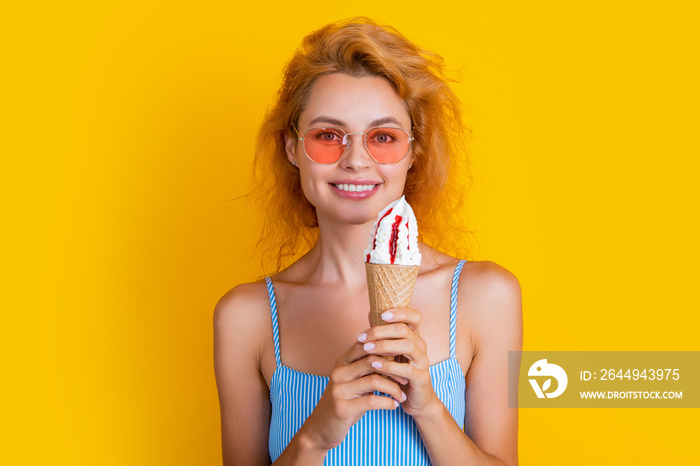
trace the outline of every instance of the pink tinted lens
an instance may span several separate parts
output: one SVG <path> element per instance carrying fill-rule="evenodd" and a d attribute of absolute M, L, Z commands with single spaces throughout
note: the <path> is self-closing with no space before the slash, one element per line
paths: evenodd
<path fill-rule="evenodd" d="M 343 154 L 346 147 L 347 139 L 342 131 L 332 128 L 319 128 L 308 131 L 304 137 L 304 149 L 311 160 L 318 163 L 333 163 L 340 159 Z"/>
<path fill-rule="evenodd" d="M 368 133 L 367 140 L 367 146 L 370 153 L 375 160 L 379 163 L 395 163 L 401 160 L 407 155 L 409 147 L 409 136 L 405 131 L 395 128 L 375 128 Z"/>

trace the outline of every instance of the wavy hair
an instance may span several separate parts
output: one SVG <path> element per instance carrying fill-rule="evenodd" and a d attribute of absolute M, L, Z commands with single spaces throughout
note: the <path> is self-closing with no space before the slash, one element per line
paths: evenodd
<path fill-rule="evenodd" d="M 326 25 L 305 37 L 284 71 L 282 84 L 275 102 L 265 116 L 258 133 L 254 167 L 255 199 L 264 216 L 263 232 L 257 246 L 263 250 L 263 264 L 272 259 L 278 271 L 312 247 L 318 236 L 318 226 L 315 208 L 303 194 L 298 170 L 288 161 L 285 149 L 285 136 L 293 136 L 292 127 L 305 107 L 313 84 L 319 77 L 332 73 L 342 73 L 355 77 L 374 76 L 386 78 L 407 105 L 414 129 L 414 165 L 408 172 L 404 193 L 416 215 L 422 241 L 450 253 L 465 256 L 464 237 L 468 232 L 458 211 L 464 200 L 465 189 L 470 182 L 465 140 L 469 132 L 462 123 L 460 103 L 448 83 L 442 59 L 439 55 L 419 48 L 392 27 L 377 24 L 369 18 L 359 17 Z"/>

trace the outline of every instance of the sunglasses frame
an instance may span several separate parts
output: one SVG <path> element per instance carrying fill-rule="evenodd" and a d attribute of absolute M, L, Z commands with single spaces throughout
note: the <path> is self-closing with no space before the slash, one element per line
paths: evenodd
<path fill-rule="evenodd" d="M 313 163 L 319 165 L 329 165 L 339 162 L 346 154 L 352 143 L 350 136 L 355 135 L 362 135 L 363 146 L 364 146 L 366 152 L 375 163 L 382 165 L 392 165 L 400 162 L 407 156 L 411 149 L 411 145 L 415 138 L 412 133 L 414 128 L 412 128 L 410 133 L 402 128 L 390 127 L 378 127 L 372 128 L 365 132 L 347 132 L 341 128 L 335 127 L 316 127 L 308 129 L 302 138 L 294 124 L 292 127 L 297 136 L 298 140 L 302 142 L 302 147 L 307 158 Z M 311 158 L 306 151 L 305 143 L 305 139 L 309 131 L 318 130 L 321 129 L 326 129 L 339 131 L 346 135 L 348 142 L 343 152 L 339 158 L 333 162 L 317 162 Z M 400 159 L 395 162 L 378 162 L 370 152 L 367 142 L 368 138 L 368 133 L 379 129 L 390 129 L 403 131 L 408 137 L 408 144 L 406 152 Z"/>

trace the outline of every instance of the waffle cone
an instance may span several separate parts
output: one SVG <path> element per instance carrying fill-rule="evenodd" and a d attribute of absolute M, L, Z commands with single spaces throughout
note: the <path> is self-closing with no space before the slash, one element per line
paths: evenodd
<path fill-rule="evenodd" d="M 365 263 L 370 305 L 370 326 L 385 325 L 380 315 L 386 310 L 398 307 L 406 307 L 410 302 L 418 272 L 420 266 L 411 266 Z M 392 356 L 385 359 L 394 359 Z"/>

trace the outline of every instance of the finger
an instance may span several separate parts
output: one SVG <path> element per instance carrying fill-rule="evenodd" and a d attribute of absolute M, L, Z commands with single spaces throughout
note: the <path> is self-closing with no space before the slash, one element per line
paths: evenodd
<path fill-rule="evenodd" d="M 371 372 L 379 373 L 386 377 L 389 377 L 401 385 L 406 385 L 410 382 L 407 378 L 398 375 L 385 365 L 387 362 L 391 362 L 393 364 L 402 365 L 392 360 L 381 357 L 382 356 L 373 355 L 371 356 L 367 356 L 366 360 L 368 365 L 368 370 Z"/>
<path fill-rule="evenodd" d="M 391 397 L 375 395 L 369 395 L 356 398 L 346 402 L 350 405 L 352 410 L 358 413 L 363 413 L 372 410 L 376 410 L 380 409 L 385 410 L 394 410 L 400 405 L 396 400 Z"/>
<path fill-rule="evenodd" d="M 409 338 L 417 341 L 419 337 L 405 322 L 376 326 L 367 330 L 358 337 L 358 341 L 364 342 L 371 341 L 389 339 L 396 339 Z"/>
<path fill-rule="evenodd" d="M 371 365 L 372 369 L 376 372 L 391 377 L 402 385 L 408 384 L 410 380 L 414 378 L 418 369 L 411 364 L 400 363 L 395 361 L 379 358 L 375 360 L 372 360 Z M 372 356 L 367 359 L 375 358 Z"/>
<path fill-rule="evenodd" d="M 421 316 L 420 312 L 414 309 L 405 307 L 401 307 L 388 310 L 382 313 L 382 320 L 388 323 L 405 322 L 413 332 L 418 333 L 421 321 Z"/>
<path fill-rule="evenodd" d="M 363 352 L 364 357 L 349 364 L 340 366 L 335 368 L 330 377 L 330 381 L 336 384 L 344 384 L 359 378 L 377 372 L 374 365 L 379 364 L 381 368 L 381 361 L 385 361 L 382 357 L 377 355 L 368 355 Z M 409 382 L 403 377 L 398 377 L 391 374 L 386 374 L 400 384 L 405 385 Z"/>
<path fill-rule="evenodd" d="M 336 362 L 335 367 L 339 367 L 351 364 L 367 355 L 363 348 L 364 343 L 359 341 L 358 341 L 353 344 L 351 348 L 338 358 Z"/>
<path fill-rule="evenodd" d="M 392 356 L 403 355 L 407 357 L 411 363 L 422 369 L 429 367 L 429 362 L 427 357 L 416 342 L 410 339 L 396 339 L 392 340 L 380 340 L 366 343 L 363 347 L 364 351 L 369 354 L 375 354 L 385 356 Z"/>
<path fill-rule="evenodd" d="M 359 335 L 358 340 L 365 342 L 363 345 L 363 350 L 367 351 L 368 347 L 367 343 L 376 342 L 381 340 L 404 339 L 413 341 L 416 347 L 423 353 L 427 353 L 427 346 L 424 340 L 410 329 L 405 323 L 399 323 L 395 324 L 377 326 L 370 329 L 365 333 Z"/>
<path fill-rule="evenodd" d="M 342 363 L 333 370 L 329 380 L 335 384 L 345 384 L 364 376 L 371 374 L 375 372 L 372 367 L 370 358 L 381 359 L 381 356 L 370 356 L 360 347 L 362 357 L 350 363 Z"/>
<path fill-rule="evenodd" d="M 341 398 L 346 399 L 350 399 L 374 393 L 375 391 L 387 394 L 399 402 L 404 402 L 404 393 L 396 382 L 383 377 L 375 373 L 357 379 L 336 388 L 340 394 Z"/>

